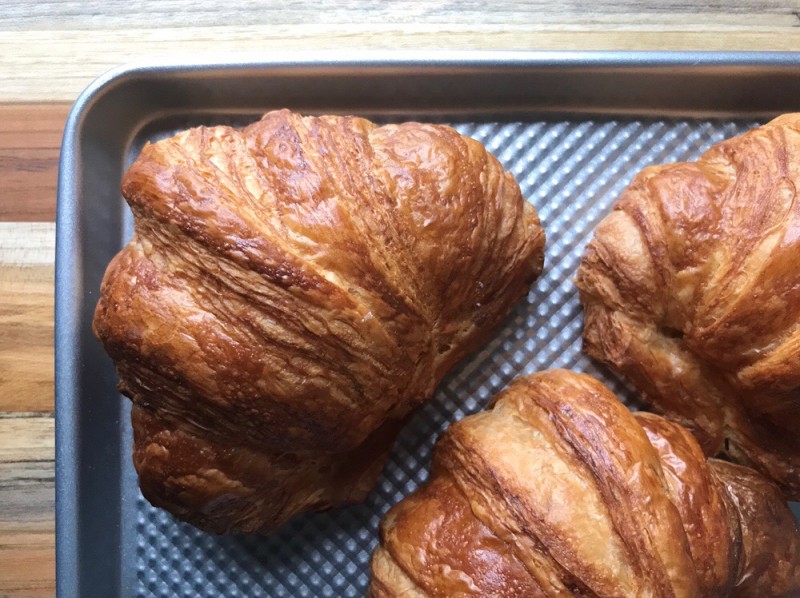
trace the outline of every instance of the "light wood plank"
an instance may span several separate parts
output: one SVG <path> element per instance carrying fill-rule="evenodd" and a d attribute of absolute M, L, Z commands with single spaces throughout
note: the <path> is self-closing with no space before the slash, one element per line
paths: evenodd
<path fill-rule="evenodd" d="M 0 222 L 0 264 L 9 265 L 52 265 L 55 258 L 55 228 L 53 222 Z"/>
<path fill-rule="evenodd" d="M 0 417 L 0 463 L 6 464 L 16 462 L 21 463 L 51 461 L 54 457 L 54 418 L 50 416 L 21 416 L 11 417 L 7 416 Z"/>
<path fill-rule="evenodd" d="M 666 23 L 642 17 L 638 23 L 610 24 L 601 19 L 597 22 L 559 23 L 531 17 L 528 22 L 537 24 L 458 25 L 414 23 L 399 25 L 382 22 L 348 25 L 250 25 L 145 29 L 93 30 L 85 29 L 0 32 L 0 55 L 10 58 L 0 62 L 0 101 L 71 101 L 97 76 L 115 66 L 133 61 L 156 62 L 185 62 L 263 60 L 271 55 L 296 56 L 298 51 L 316 51 L 318 56 L 327 56 L 330 49 L 420 49 L 434 51 L 440 49 L 544 49 L 655 50 L 659 49 L 704 50 L 800 50 L 800 19 L 783 14 L 780 26 L 746 25 L 746 16 L 732 24 L 726 19 L 690 14 L 677 24 L 665 15 Z"/>
<path fill-rule="evenodd" d="M 553 23 L 564 26 L 585 24 L 611 26 L 622 24 L 639 25 L 648 23 L 682 25 L 708 21 L 745 26 L 783 26 L 792 23 L 797 6 L 790 2 L 779 0 L 732 0 L 725 2 L 699 3 L 693 0 L 673 0 L 658 2 L 644 2 L 633 0 L 596 0 L 590 4 L 577 2 L 554 2 L 547 0 L 495 0 L 490 7 L 482 0 L 462 0 L 455 2 L 428 0 L 344 0 L 324 3 L 314 0 L 240 0 L 228 3 L 191 0 L 144 0 L 134 3 L 123 0 L 101 0 L 30 2 L 23 0 L 1 0 L 0 5 L 0 28 L 49 29 L 77 29 L 89 24 L 98 29 L 115 29 L 230 25 L 264 25 L 321 24 L 345 26 L 384 23 L 406 26 L 413 22 L 455 25 L 523 23 Z"/>
<path fill-rule="evenodd" d="M 54 299 L 53 291 L 55 228 L 53 223 L 0 223 L 0 412 L 51 412 L 53 408 L 54 387 L 53 340 L 53 321 Z"/>

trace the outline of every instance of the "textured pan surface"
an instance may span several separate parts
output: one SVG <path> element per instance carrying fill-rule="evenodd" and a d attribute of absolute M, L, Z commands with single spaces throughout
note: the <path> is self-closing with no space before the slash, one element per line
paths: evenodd
<path fill-rule="evenodd" d="M 650 164 L 695 159 L 709 146 L 758 124 L 773 107 L 763 108 L 751 96 L 743 106 L 741 119 L 708 119 L 705 107 L 698 118 L 629 117 L 600 97 L 614 92 L 611 84 L 602 94 L 589 85 L 584 113 L 621 113 L 596 117 L 551 115 L 552 105 L 513 107 L 514 116 L 502 116 L 508 105 L 471 110 L 420 107 L 411 100 L 407 111 L 366 102 L 360 109 L 306 101 L 277 104 L 303 111 L 356 113 L 382 123 L 412 119 L 448 123 L 486 145 L 516 177 L 526 198 L 536 206 L 548 236 L 544 274 L 487 346 L 463 362 L 445 379 L 433 400 L 423 408 L 401 434 L 384 474 L 365 504 L 333 512 L 299 517 L 272 537 L 215 537 L 198 531 L 151 507 L 140 495 L 130 459 L 129 403 L 114 392 L 114 369 L 88 330 L 98 284 L 109 258 L 129 239 L 132 222 L 118 191 L 122 170 L 134 160 L 144 142 L 170 136 L 180 129 L 201 124 L 244 125 L 275 104 L 270 101 L 224 112 L 203 105 L 204 97 L 171 95 L 168 117 L 155 112 L 131 129 L 132 135 L 113 136 L 114 103 L 105 122 L 73 122 L 68 128 L 60 182 L 57 265 L 57 365 L 58 589 L 61 596 L 362 596 L 368 582 L 368 563 L 381 515 L 426 478 L 432 445 L 447 423 L 479 410 L 517 375 L 553 367 L 566 367 L 598 376 L 627 400 L 630 395 L 615 378 L 580 353 L 582 315 L 572 278 L 591 232 L 635 173 Z M 647 70 L 647 56 L 631 59 L 629 66 Z M 756 90 L 762 85 L 742 74 L 741 85 Z M 672 112 L 665 106 L 644 106 L 643 113 Z M 407 92 L 386 87 L 387 98 Z M 578 73 L 570 80 L 572 88 L 581 89 Z M 780 101 L 791 102 L 788 83 Z M 105 162 L 110 152 L 118 152 L 120 157 Z M 785 54 L 776 63 L 793 64 Z M 483 76 L 483 85 L 492 86 L 491 76 Z"/>
<path fill-rule="evenodd" d="M 649 164 L 696 158 L 706 147 L 757 124 L 751 121 L 576 121 L 455 124 L 459 131 L 484 143 L 517 178 L 526 197 L 536 206 L 548 234 L 545 274 L 489 345 L 466 361 L 441 386 L 434 401 L 425 407 L 402 433 L 379 485 L 364 505 L 322 515 L 302 516 L 270 538 L 243 537 L 219 538 L 204 534 L 151 507 L 129 483 L 126 488 L 136 499 L 136 596 L 212 595 L 241 596 L 362 596 L 368 581 L 368 559 L 376 542 L 378 517 L 426 478 L 433 442 L 445 425 L 479 409 L 517 375 L 554 367 L 564 367 L 592 373 L 625 395 L 621 385 L 580 353 L 582 316 L 576 290 L 571 280 L 595 224 L 602 218 L 634 173 Z M 153 139 L 174 133 L 171 129 L 148 134 Z M 142 141 L 140 137 L 128 157 L 133 159 Z"/>

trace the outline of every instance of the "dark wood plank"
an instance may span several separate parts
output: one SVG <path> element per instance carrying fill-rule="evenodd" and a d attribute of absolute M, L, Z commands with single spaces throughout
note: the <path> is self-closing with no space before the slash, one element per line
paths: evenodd
<path fill-rule="evenodd" d="M 0 105 L 0 221 L 53 221 L 55 217 L 56 194 L 59 152 L 63 129 L 69 109 L 69 104 L 58 103 L 54 104 L 18 104 Z"/>

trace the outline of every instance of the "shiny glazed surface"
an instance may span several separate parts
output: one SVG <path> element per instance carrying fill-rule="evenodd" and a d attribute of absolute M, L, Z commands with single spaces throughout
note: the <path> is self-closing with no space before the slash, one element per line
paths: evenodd
<path fill-rule="evenodd" d="M 488 410 L 453 423 L 438 440 L 430 481 L 390 510 L 381 524 L 381 543 L 373 555 L 371 597 L 421 596 L 654 596 L 658 597 L 797 596 L 800 591 L 800 532 L 777 486 L 752 469 L 712 459 L 707 461 L 694 437 L 682 427 L 653 414 L 631 414 L 609 389 L 589 376 L 563 370 L 550 370 L 518 379 L 497 396 Z"/>
<path fill-rule="evenodd" d="M 523 198 L 513 177 L 479 144 L 448 127 L 410 123 L 380 127 L 354 117 L 303 117 L 285 110 L 271 113 L 240 132 L 228 127 L 196 128 L 146 147 L 123 179 L 123 193 L 135 215 L 135 237 L 114 259 L 105 274 L 93 330 L 115 362 L 122 391 L 133 400 L 134 458 L 144 496 L 181 518 L 209 531 L 272 531 L 296 513 L 324 509 L 362 500 L 375 482 L 396 433 L 409 413 L 429 397 L 442 377 L 461 358 L 482 343 L 529 288 L 542 269 L 544 236 L 534 209 Z"/>
<path fill-rule="evenodd" d="M 800 114 L 788 114 L 752 131 L 713 146 L 698 161 L 649 167 L 638 174 L 616 203 L 614 211 L 599 224 L 585 254 L 576 279 L 585 311 L 584 350 L 627 378 L 658 411 L 692 429 L 707 455 L 724 455 L 755 468 L 774 479 L 790 499 L 800 499 L 800 245 L 800 201 L 796 195 L 800 179 Z"/>

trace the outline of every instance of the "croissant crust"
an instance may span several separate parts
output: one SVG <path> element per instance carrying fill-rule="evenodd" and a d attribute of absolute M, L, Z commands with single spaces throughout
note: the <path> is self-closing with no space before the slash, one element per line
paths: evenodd
<path fill-rule="evenodd" d="M 800 596 L 800 532 L 777 486 L 752 469 L 705 457 L 693 436 L 681 426 L 654 414 L 631 414 L 604 385 L 586 375 L 554 369 L 514 381 L 487 410 L 450 425 L 437 442 L 430 481 L 390 510 L 381 523 L 380 543 L 372 557 L 372 579 L 368 594 L 373 597 L 582 596 L 608 597 L 651 596 L 660 598 L 786 596 Z"/>
<path fill-rule="evenodd" d="M 583 258 L 576 280 L 585 310 L 584 350 L 622 374 L 657 410 L 693 430 L 707 455 L 721 454 L 757 469 L 777 482 L 789 498 L 800 499 L 800 343 L 800 201 L 796 195 L 800 179 L 800 114 L 788 114 L 752 131 L 712 147 L 696 162 L 649 167 L 639 173 L 617 202 L 613 212 L 599 224 Z"/>
<path fill-rule="evenodd" d="M 338 116 L 304 117 L 282 109 L 239 131 L 225 126 L 196 128 L 146 146 L 125 175 L 121 188 L 136 221 L 133 239 L 111 262 L 103 280 L 93 328 L 117 367 L 122 392 L 133 400 L 134 460 L 142 491 L 151 502 L 206 530 L 270 532 L 298 512 L 327 509 L 363 499 L 374 483 L 400 426 L 413 409 L 430 397 L 441 378 L 459 360 L 486 340 L 542 270 L 544 235 L 533 207 L 524 200 L 513 177 L 479 143 L 443 126 L 409 123 L 379 127 L 364 119 Z"/>

